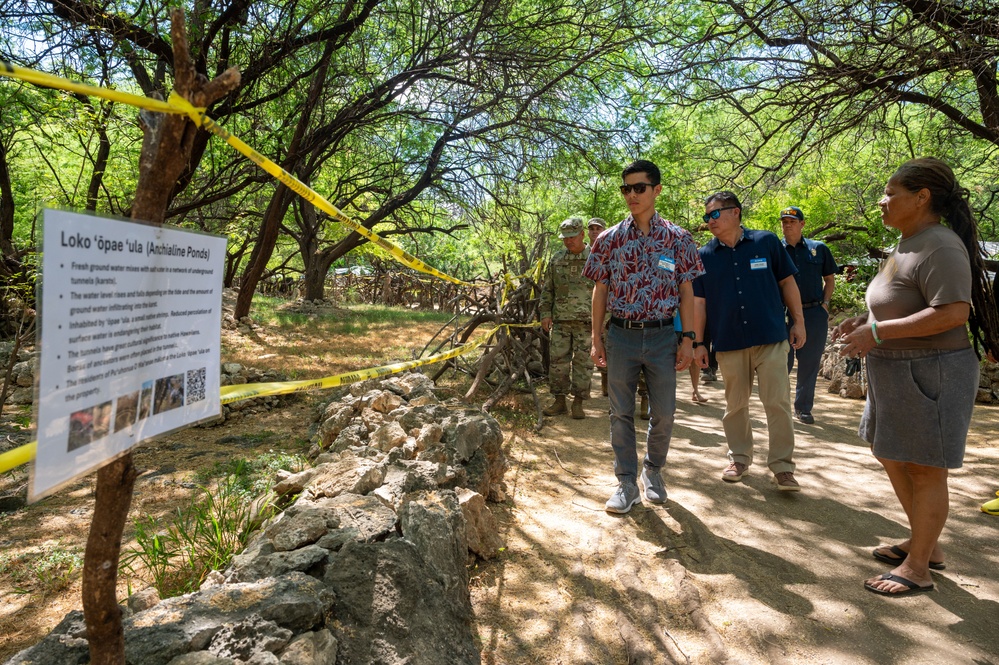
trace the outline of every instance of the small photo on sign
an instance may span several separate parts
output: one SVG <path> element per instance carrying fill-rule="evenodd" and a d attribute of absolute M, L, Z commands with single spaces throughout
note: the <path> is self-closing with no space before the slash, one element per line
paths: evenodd
<path fill-rule="evenodd" d="M 138 419 L 141 420 L 148 418 L 152 412 L 153 381 L 145 381 L 142 385 Z"/>
<path fill-rule="evenodd" d="M 184 402 L 184 374 L 177 374 L 167 377 L 157 379 L 155 384 L 154 405 L 154 414 L 162 413 L 183 406 Z"/>
<path fill-rule="evenodd" d="M 67 451 L 71 451 L 84 446 L 96 440 L 107 436 L 110 430 L 112 407 L 112 401 L 107 402 L 74 412 L 70 416 L 70 427 L 67 444 Z"/>
<path fill-rule="evenodd" d="M 118 398 L 116 403 L 114 432 L 117 432 L 135 423 L 139 404 L 139 391 L 135 391 Z"/>

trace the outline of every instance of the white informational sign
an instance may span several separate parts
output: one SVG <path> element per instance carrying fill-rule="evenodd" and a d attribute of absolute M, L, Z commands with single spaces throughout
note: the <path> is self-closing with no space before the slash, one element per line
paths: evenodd
<path fill-rule="evenodd" d="M 40 363 L 36 402 L 37 450 L 29 487 L 29 500 L 34 501 L 123 454 L 141 440 L 220 414 L 220 334 L 222 281 L 226 238 L 69 211 L 47 210 L 43 211 L 43 253 L 39 298 L 41 310 L 38 344 Z"/>

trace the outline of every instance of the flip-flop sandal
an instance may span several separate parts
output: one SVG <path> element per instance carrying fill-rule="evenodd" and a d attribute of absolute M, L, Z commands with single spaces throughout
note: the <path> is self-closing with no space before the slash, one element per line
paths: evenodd
<path fill-rule="evenodd" d="M 987 514 L 999 516 L 999 498 L 983 503 L 981 507 L 981 511 Z M 999 492 L 996 493 L 999 495 Z"/>
<path fill-rule="evenodd" d="M 902 596 L 931 591 L 935 588 L 935 585 L 921 586 L 903 577 L 889 573 L 884 573 L 877 580 L 882 580 L 891 581 L 905 586 L 908 589 L 901 591 L 893 592 L 880 589 L 865 581 L 864 588 L 876 594 L 887 596 Z"/>
<path fill-rule="evenodd" d="M 909 554 L 897 546 L 893 545 L 888 550 L 896 556 L 891 556 L 879 552 L 880 547 L 872 551 L 872 555 L 875 559 L 885 563 L 897 565 L 903 562 Z M 929 568 L 933 570 L 942 570 L 946 569 L 946 564 L 942 562 L 929 561 Z"/>

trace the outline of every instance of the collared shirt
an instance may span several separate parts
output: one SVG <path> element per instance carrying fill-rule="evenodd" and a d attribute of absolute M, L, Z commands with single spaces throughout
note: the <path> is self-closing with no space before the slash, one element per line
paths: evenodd
<path fill-rule="evenodd" d="M 700 256 L 707 274 L 696 279 L 693 284 L 695 296 L 706 299 L 708 333 L 717 351 L 730 351 L 779 342 L 788 338 L 785 322 L 785 312 L 779 282 L 798 272 L 777 235 L 767 231 L 743 229 L 743 234 L 734 247 L 728 247 L 715 238 L 700 249 Z"/>
<path fill-rule="evenodd" d="M 803 237 L 795 246 L 789 245 L 785 239 L 782 243 L 798 270 L 795 277 L 801 296 L 802 303 L 807 304 L 821 302 L 824 297 L 824 277 L 835 274 L 837 270 L 837 266 L 829 248 L 822 242 Z"/>
<path fill-rule="evenodd" d="M 612 315 L 624 319 L 639 321 L 662 320 L 673 316 L 679 305 L 679 286 L 703 274 L 704 270 L 691 234 L 654 213 L 650 223 L 650 233 L 643 235 L 630 215 L 620 223 L 601 233 L 594 244 L 583 272 L 584 277 L 608 285 L 607 311 Z"/>

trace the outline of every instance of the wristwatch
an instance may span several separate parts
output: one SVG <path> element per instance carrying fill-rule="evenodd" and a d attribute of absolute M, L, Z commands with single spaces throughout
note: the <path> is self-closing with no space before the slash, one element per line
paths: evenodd
<path fill-rule="evenodd" d="M 696 333 L 693 331 L 684 331 L 680 334 L 681 338 L 690 338 L 691 340 L 695 340 L 696 338 Z"/>

